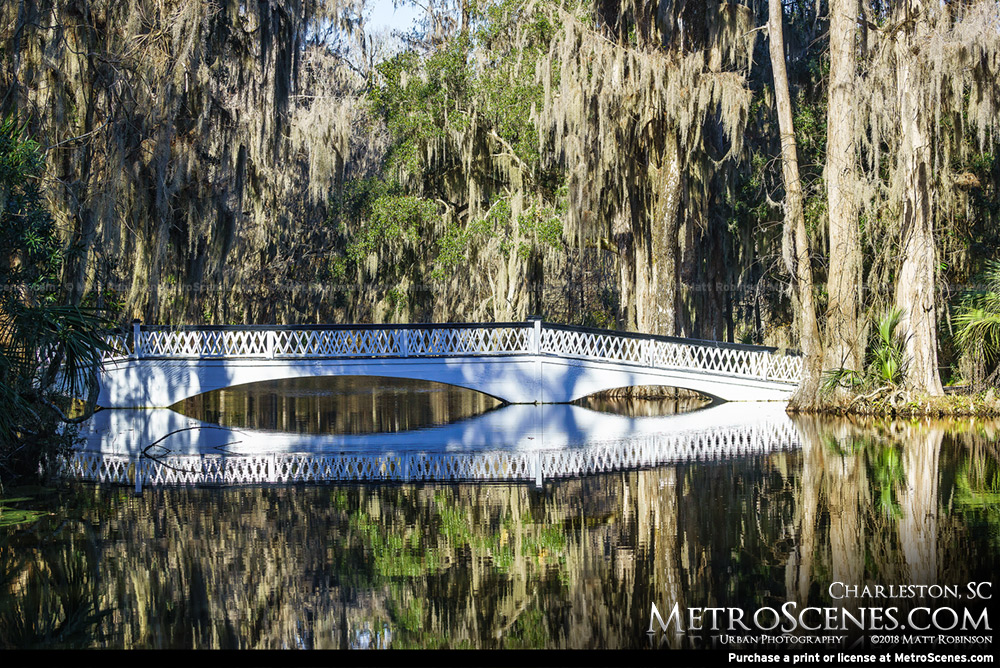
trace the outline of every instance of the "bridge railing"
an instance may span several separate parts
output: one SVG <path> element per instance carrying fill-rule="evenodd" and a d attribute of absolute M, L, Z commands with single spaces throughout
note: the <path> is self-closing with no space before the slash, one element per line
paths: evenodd
<path fill-rule="evenodd" d="M 112 332 L 105 335 L 104 338 L 110 348 L 102 353 L 102 362 L 108 362 L 127 358 L 133 355 L 134 348 L 131 335 L 121 332 Z"/>
<path fill-rule="evenodd" d="M 290 326 L 215 326 L 191 327 L 135 326 L 131 336 L 116 334 L 114 358 L 126 355 L 142 358 L 200 359 L 244 358 L 286 359 L 357 357 L 416 357 L 556 354 L 564 357 L 625 363 L 655 368 L 703 371 L 794 384 L 801 378 L 802 361 L 800 356 L 779 354 L 774 348 L 672 337 L 648 335 L 546 323 L 535 321 L 517 323 L 455 324 Z"/>
<path fill-rule="evenodd" d="M 532 352 L 531 325 L 527 323 L 499 323 L 495 324 L 307 326 L 187 327 L 180 328 L 142 327 L 137 334 L 139 357 L 171 358 L 245 358 L 278 359 L 343 357 L 424 357 L 466 355 L 523 354 Z"/>
<path fill-rule="evenodd" d="M 802 362 L 800 356 L 778 354 L 776 348 L 665 336 L 637 334 L 546 323 L 541 329 L 541 352 L 585 359 L 615 361 L 657 368 L 673 368 L 707 371 L 787 383 L 798 383 L 801 377 Z"/>

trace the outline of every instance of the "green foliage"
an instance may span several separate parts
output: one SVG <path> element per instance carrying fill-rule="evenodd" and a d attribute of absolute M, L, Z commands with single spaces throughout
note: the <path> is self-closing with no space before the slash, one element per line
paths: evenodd
<path fill-rule="evenodd" d="M 397 225 L 389 216 L 378 217 L 378 193 L 350 191 L 340 198 L 344 208 L 371 210 L 349 233 L 345 262 L 358 265 L 362 257 L 377 258 L 382 285 L 407 277 L 409 284 L 448 279 L 463 265 L 482 263 L 486 272 L 522 271 L 506 262 L 513 256 L 522 263 L 534 252 L 561 246 L 562 214 L 558 202 L 565 200 L 563 168 L 543 165 L 539 134 L 532 112 L 543 104 L 543 87 L 536 75 L 537 66 L 550 66 L 548 50 L 559 27 L 550 16 L 520 0 L 488 0 L 471 4 L 471 29 L 456 32 L 428 50 L 403 52 L 377 66 L 369 81 L 367 98 L 374 115 L 383 119 L 391 137 L 384 168 L 397 185 L 382 194 L 444 204 L 436 224 Z M 513 202 L 537 202 L 529 210 L 512 212 Z M 382 242 L 386 239 L 401 239 L 413 253 L 402 252 L 399 244 Z M 401 201 L 386 202 L 394 209 L 403 209 Z M 427 223 L 428 215 L 411 217 Z M 339 267 L 332 265 L 329 271 L 333 276 Z"/>
<path fill-rule="evenodd" d="M 510 205 L 505 199 L 497 199 L 484 215 L 473 220 L 465 227 L 455 223 L 448 227 L 444 235 L 437 241 L 438 251 L 434 269 L 430 276 L 438 281 L 450 275 L 452 271 L 471 262 L 476 249 L 485 246 L 490 238 L 499 238 L 499 249 L 502 257 L 509 257 L 510 250 L 514 242 Z"/>
<path fill-rule="evenodd" d="M 341 191 L 331 198 L 328 222 L 340 234 L 344 255 L 330 257 L 327 262 L 328 272 L 336 282 L 343 282 L 353 273 L 359 272 L 370 256 L 385 251 L 395 262 L 382 262 L 380 268 L 392 272 L 395 264 L 405 261 L 401 248 L 411 247 L 427 236 L 430 229 L 439 216 L 437 203 L 424 198 L 403 194 L 398 184 L 380 179 L 359 179 L 346 182 Z"/>
<path fill-rule="evenodd" d="M 370 81 L 369 98 L 374 111 L 384 119 L 393 139 L 387 160 L 388 164 L 411 173 L 421 172 L 424 148 L 427 144 L 444 139 L 448 128 L 460 131 L 468 129 L 469 119 L 467 103 L 471 82 L 471 72 L 468 66 L 469 38 L 463 34 L 423 60 L 413 51 L 406 51 L 378 65 L 376 71 L 378 82 Z"/>
<path fill-rule="evenodd" d="M 52 219 L 43 205 L 43 197 L 40 191 L 40 179 L 44 165 L 37 143 L 27 137 L 24 127 L 18 124 L 14 117 L 8 116 L 0 124 L 0 222 L 0 277 L 3 281 L 3 290 L 0 294 L 0 310 L 6 314 L 27 298 L 35 302 L 51 302 L 54 297 L 51 284 L 58 280 L 58 272 L 62 258 Z"/>
<path fill-rule="evenodd" d="M 955 486 L 954 504 L 964 515 L 969 525 L 969 531 L 986 538 L 994 554 L 1000 549 L 1000 461 L 984 449 L 972 449 L 965 453 L 963 464 L 956 475 Z M 982 434 L 981 438 L 988 442 L 994 440 L 990 437 Z"/>
<path fill-rule="evenodd" d="M 527 257 L 533 248 L 557 248 L 561 246 L 562 236 L 562 220 L 553 208 L 534 204 L 518 217 L 518 228 L 522 236 L 528 237 L 533 243 L 522 243 L 517 250 L 523 257 Z"/>
<path fill-rule="evenodd" d="M 896 308 L 891 310 L 876 322 L 876 335 L 868 350 L 869 364 L 869 374 L 882 384 L 897 385 L 901 382 L 905 374 L 906 362 L 905 357 L 904 342 L 897 332 L 903 313 L 902 309 Z"/>
<path fill-rule="evenodd" d="M 347 257 L 355 262 L 360 262 L 382 245 L 392 241 L 400 240 L 414 242 L 421 237 L 422 229 L 437 216 L 437 207 L 435 203 L 415 196 L 384 195 L 376 199 L 372 204 L 366 219 L 360 227 L 355 230 L 351 241 L 347 247 Z"/>
<path fill-rule="evenodd" d="M 827 226 L 827 212 L 828 204 L 823 169 L 826 158 L 827 126 L 827 107 L 825 95 L 811 100 L 803 93 L 798 96 L 795 109 L 794 124 L 797 148 L 800 156 L 800 171 L 804 195 L 803 212 L 808 233 L 813 239 L 822 237 L 822 230 Z M 825 64 L 827 71 L 829 63 L 825 59 L 820 62 Z M 814 63 L 813 68 L 820 66 Z"/>
<path fill-rule="evenodd" d="M 478 4 L 473 8 L 476 31 L 459 33 L 425 56 L 407 50 L 378 65 L 369 82 L 368 98 L 373 111 L 385 121 L 393 141 L 387 159 L 388 166 L 410 174 L 420 174 L 437 168 L 426 160 L 427 148 L 446 141 L 450 133 L 463 133 L 475 130 L 502 146 L 502 153 L 535 171 L 539 169 L 539 135 L 530 117 L 532 106 L 541 106 L 543 89 L 536 79 L 536 63 L 545 56 L 558 27 L 542 12 L 526 15 L 523 0 L 501 0 Z"/>
<path fill-rule="evenodd" d="M 350 527 L 363 537 L 368 559 L 375 583 L 380 583 L 387 579 L 418 576 L 439 571 L 443 565 L 437 552 L 433 550 L 422 549 L 418 538 L 416 543 L 409 542 L 400 533 L 385 533 L 382 526 L 374 519 L 361 511 L 350 517 Z"/>
<path fill-rule="evenodd" d="M 879 506 L 887 517 L 898 518 L 902 516 L 902 511 L 896 495 L 896 490 L 906 482 L 906 473 L 899 446 L 893 443 L 874 441 L 868 443 L 869 461 L 868 473 L 872 483 Z"/>
<path fill-rule="evenodd" d="M 503 0 L 485 3 L 480 10 L 482 20 L 474 43 L 487 56 L 474 81 L 471 92 L 475 95 L 481 116 L 524 163 L 536 169 L 540 159 L 537 129 L 531 120 L 531 109 L 542 105 L 543 88 L 535 79 L 536 64 L 545 56 L 550 43 L 559 27 L 545 13 L 537 12 L 529 16 L 525 14 L 525 3 L 521 0 Z M 518 48 L 511 48 L 515 42 L 514 32 L 520 22 L 526 41 Z"/>
<path fill-rule="evenodd" d="M 953 317 L 953 323 L 956 329 L 956 341 L 965 351 L 975 354 L 981 353 L 988 364 L 995 364 L 1000 353 L 1000 260 L 988 260 L 983 276 L 986 289 L 965 295 L 962 300 Z"/>
<path fill-rule="evenodd" d="M 862 371 L 842 368 L 827 370 L 823 373 L 822 389 L 828 393 L 839 387 L 852 390 L 861 390 L 885 387 L 896 387 L 902 383 L 906 375 L 907 359 L 905 353 L 905 337 L 898 331 L 903 313 L 902 308 L 894 308 L 885 313 L 875 324 L 874 331 L 866 350 L 866 368 Z"/>
<path fill-rule="evenodd" d="M 36 521 L 39 517 L 44 517 L 46 513 L 42 511 L 9 507 L 8 504 L 15 504 L 31 500 L 31 497 L 18 497 L 16 498 L 0 498 L 0 528 Z"/>
<path fill-rule="evenodd" d="M 451 225 L 446 232 L 437 242 L 439 249 L 435 268 L 431 273 L 432 278 L 441 279 L 445 277 L 446 271 L 457 267 L 467 259 L 470 236 L 469 230 L 464 229 L 459 225 Z"/>
<path fill-rule="evenodd" d="M 332 195 L 328 204 L 328 224 L 332 225 L 340 231 L 346 231 L 347 226 L 358 222 L 370 212 L 374 201 L 384 196 L 401 194 L 401 190 L 397 184 L 378 178 L 362 178 L 347 181 Z"/>
<path fill-rule="evenodd" d="M 44 166 L 38 147 L 11 116 L 0 122 L 0 300 L 0 479 L 37 472 L 40 457 L 71 442 L 73 431 L 60 429 L 69 397 L 88 397 L 88 411 L 92 411 L 97 387 L 96 372 L 100 365 L 102 351 L 108 349 L 98 330 L 105 322 L 95 310 L 57 303 L 59 294 L 55 287 L 62 257 L 52 219 L 44 206 L 38 183 Z"/>
<path fill-rule="evenodd" d="M 69 548 L 54 540 L 52 535 L 42 536 L 32 548 L 15 550 L 5 534 L 0 534 L 0 649 L 81 649 L 91 647 L 104 638 L 101 629 L 102 620 L 112 614 L 112 610 L 99 607 L 98 582 L 85 547 Z"/>

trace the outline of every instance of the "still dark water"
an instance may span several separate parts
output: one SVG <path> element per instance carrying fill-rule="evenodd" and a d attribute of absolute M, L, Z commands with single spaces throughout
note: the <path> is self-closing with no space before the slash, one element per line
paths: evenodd
<path fill-rule="evenodd" d="M 137 498 L 128 488 L 64 483 L 59 494 L 34 496 L 32 504 L 53 514 L 34 523 L 0 529 L 0 647 L 213 648 L 635 648 L 710 644 L 710 635 L 648 636 L 652 603 L 666 616 L 672 607 L 779 607 L 786 602 L 858 610 L 865 601 L 830 599 L 830 583 L 960 585 L 993 580 L 1000 548 L 999 425 L 979 421 L 870 423 L 799 418 L 800 449 L 710 461 L 698 461 L 549 482 L 540 490 L 526 484 L 345 484 L 204 488 L 148 488 Z M 403 431 L 466 418 L 497 407 L 494 401 L 434 386 L 315 385 L 264 388 L 204 398 L 178 408 L 199 419 L 230 425 L 311 433 Z M 692 407 L 671 402 L 614 400 L 590 408 L 643 416 Z M 924 602 L 894 601 L 904 609 Z"/>

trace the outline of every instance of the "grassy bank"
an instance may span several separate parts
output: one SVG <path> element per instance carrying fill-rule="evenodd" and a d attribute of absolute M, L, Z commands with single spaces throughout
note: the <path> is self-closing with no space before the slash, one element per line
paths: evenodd
<path fill-rule="evenodd" d="M 823 414 L 892 417 L 974 417 L 995 418 L 1000 417 L 1000 395 L 995 388 L 976 393 L 953 393 L 935 397 L 910 394 L 901 389 L 837 399 L 831 396 L 828 403 L 817 408 L 814 412 Z"/>

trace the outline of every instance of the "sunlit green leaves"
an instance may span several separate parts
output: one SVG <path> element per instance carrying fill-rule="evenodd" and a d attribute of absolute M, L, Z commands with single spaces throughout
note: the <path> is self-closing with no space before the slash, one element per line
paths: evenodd
<path fill-rule="evenodd" d="M 450 129 L 460 132 L 468 128 L 469 122 L 468 102 L 472 73 L 468 65 L 469 41 L 467 36 L 461 35 L 446 43 L 445 47 L 424 58 L 412 51 L 406 51 L 380 64 L 376 69 L 376 78 L 370 83 L 369 96 L 373 109 L 384 118 L 393 140 L 387 159 L 389 166 L 411 173 L 420 173 L 425 148 L 429 143 L 442 140 Z"/>
<path fill-rule="evenodd" d="M 362 225 L 355 231 L 347 248 L 347 256 L 355 262 L 360 262 L 381 245 L 392 240 L 400 240 L 415 242 L 421 235 L 421 228 L 437 215 L 437 207 L 434 202 L 414 196 L 400 196 L 386 195 L 376 199 Z"/>
<path fill-rule="evenodd" d="M 0 278 L 4 286 L 0 298 L 0 309 L 8 312 L 10 305 L 22 301 L 27 295 L 37 301 L 51 300 L 53 292 L 50 285 L 57 279 L 61 254 L 52 219 L 44 206 L 39 184 L 44 165 L 37 143 L 28 137 L 24 128 L 12 115 L 0 120 Z"/>
<path fill-rule="evenodd" d="M 854 390 L 859 390 L 883 387 L 896 387 L 902 383 L 906 375 L 908 360 L 905 353 L 906 333 L 899 330 L 904 310 L 900 308 L 889 309 L 876 323 L 866 350 L 866 368 L 862 371 L 843 368 L 825 370 L 823 374 L 822 387 L 824 391 L 829 392 L 839 387 Z"/>
<path fill-rule="evenodd" d="M 1000 260 L 988 260 L 983 277 L 985 290 L 966 295 L 953 317 L 953 323 L 956 329 L 956 340 L 964 349 L 976 353 L 981 352 L 988 362 L 994 363 L 1000 355 Z"/>
<path fill-rule="evenodd" d="M 46 515 L 44 512 L 30 509 L 23 509 L 9 506 L 9 504 L 15 504 L 31 500 L 27 497 L 22 497 L 18 498 L 0 498 L 0 528 L 26 523 L 32 522 Z"/>
<path fill-rule="evenodd" d="M 526 257 L 533 247 L 560 247 L 562 238 L 562 221 L 553 208 L 544 206 L 532 205 L 518 217 L 518 226 L 522 236 L 530 239 L 532 243 L 523 242 L 519 248 L 519 253 Z"/>

